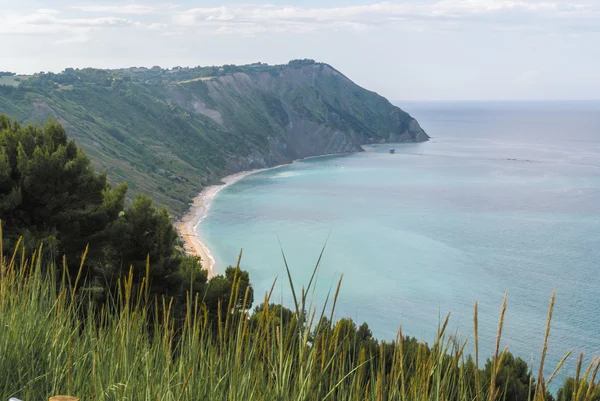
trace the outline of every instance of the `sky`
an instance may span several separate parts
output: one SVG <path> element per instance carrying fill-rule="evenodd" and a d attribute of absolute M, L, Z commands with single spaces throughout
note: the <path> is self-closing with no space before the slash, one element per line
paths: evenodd
<path fill-rule="evenodd" d="M 96 0 L 0 0 L 0 69 L 27 74 L 42 71 L 60 72 L 67 67 L 119 68 L 133 66 L 160 67 L 260 63 L 278 64 L 299 58 L 310 58 L 330 64 L 360 85 L 394 100 L 543 100 L 600 99 L 600 0 L 410 0 L 375 2 L 367 0 L 267 0 L 263 1 L 145 0 L 136 1 Z"/>

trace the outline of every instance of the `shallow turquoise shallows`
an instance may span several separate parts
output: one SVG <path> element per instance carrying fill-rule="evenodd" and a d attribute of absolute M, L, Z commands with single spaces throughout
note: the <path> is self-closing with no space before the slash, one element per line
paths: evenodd
<path fill-rule="evenodd" d="M 306 284 L 320 251 L 329 236 L 314 297 L 318 306 L 343 273 L 343 281 L 336 317 L 352 317 L 358 324 L 366 320 L 378 339 L 392 339 L 401 325 L 404 333 L 431 342 L 439 320 L 451 311 L 451 330 L 463 339 L 472 338 L 472 312 L 475 301 L 479 302 L 482 354 L 491 355 L 504 291 L 508 290 L 508 304 L 503 345 L 526 361 L 538 363 L 543 340 L 548 304 L 554 287 L 558 293 L 550 340 L 549 364 L 556 364 L 568 350 L 585 351 L 588 357 L 600 354 L 600 121 L 600 103 L 578 102 L 570 103 L 438 103 L 402 104 L 433 138 L 429 143 L 370 146 L 365 153 L 305 160 L 281 168 L 252 175 L 220 192 L 202 225 L 201 235 L 216 257 L 218 271 L 235 262 L 241 247 L 244 251 L 242 267 L 250 272 L 257 305 L 278 275 L 273 301 L 292 304 L 280 248 L 285 252 L 296 285 Z M 573 375 L 574 357 L 562 373 Z"/>

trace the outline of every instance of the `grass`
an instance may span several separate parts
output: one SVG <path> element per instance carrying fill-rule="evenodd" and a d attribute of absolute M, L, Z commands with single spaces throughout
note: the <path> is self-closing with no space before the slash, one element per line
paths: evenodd
<path fill-rule="evenodd" d="M 400 330 L 395 341 L 372 352 L 360 347 L 344 331 L 342 324 L 331 324 L 341 281 L 332 297 L 328 296 L 322 309 L 316 311 L 311 302 L 314 279 L 300 291 L 296 289 L 288 269 L 288 279 L 295 303 L 292 319 L 285 324 L 283 313 L 269 307 L 269 294 L 265 295 L 265 311 L 251 317 L 245 310 L 223 305 L 217 317 L 208 316 L 202 305 L 202 294 L 188 294 L 184 313 L 177 314 L 170 299 L 148 299 L 146 281 L 136 289 L 131 274 L 123 279 L 116 294 L 100 307 L 90 300 L 92 296 L 78 278 L 71 281 L 64 270 L 37 257 L 39 251 L 28 258 L 23 248 L 0 259 L 0 399 L 5 400 L 13 396 L 26 400 L 42 400 L 57 394 L 70 394 L 87 401 L 106 400 L 150 400 L 155 401 L 214 400 L 491 400 L 499 399 L 500 390 L 492 379 L 489 385 L 480 381 L 479 369 L 470 367 L 463 352 L 468 342 L 460 343 L 446 333 L 449 317 L 441 324 L 434 345 L 413 347 Z M 594 382 L 599 364 L 594 362 L 580 375 L 582 356 L 577 371 L 577 382 L 590 382 L 591 386 L 575 386 L 572 399 L 589 400 L 596 387 Z M 545 388 L 555 377 L 543 378 L 545 343 L 536 382 L 530 381 L 532 400 L 538 401 L 546 398 Z M 500 349 L 506 300 L 502 308 L 495 351 L 492 361 L 492 376 L 497 373 L 507 353 Z M 478 355 L 478 311 L 474 308 L 474 347 Z M 546 338 L 549 332 L 554 302 L 553 294 L 549 310 Z"/>
<path fill-rule="evenodd" d="M 5 85 L 17 87 L 22 81 L 26 80 L 31 77 L 29 76 L 24 75 L 21 75 L 17 76 L 0 76 L 0 85 Z"/>
<path fill-rule="evenodd" d="M 178 84 L 183 84 L 200 81 L 208 81 L 216 78 L 218 77 L 212 76 L 210 77 L 202 77 L 191 79 L 180 81 L 176 83 Z"/>

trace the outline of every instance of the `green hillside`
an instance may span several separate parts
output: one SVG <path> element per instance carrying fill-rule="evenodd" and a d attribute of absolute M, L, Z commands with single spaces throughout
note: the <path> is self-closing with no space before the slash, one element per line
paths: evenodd
<path fill-rule="evenodd" d="M 45 123 L 49 117 L 60 121 L 69 135 L 85 150 L 98 170 L 105 171 L 111 183 L 128 182 L 132 194 L 139 192 L 151 195 L 159 205 L 166 206 L 177 216 L 187 209 L 189 200 L 205 185 L 217 182 L 224 175 L 252 168 L 272 166 L 308 156 L 361 150 L 360 145 L 375 142 L 421 141 L 429 139 L 413 118 L 378 95 L 359 87 L 331 66 L 308 60 L 301 60 L 278 66 L 260 65 L 160 69 L 133 68 L 116 70 L 68 69 L 59 74 L 38 74 L 16 82 L 14 76 L 4 76 L 9 82 L 0 81 L 0 111 L 24 122 Z"/>

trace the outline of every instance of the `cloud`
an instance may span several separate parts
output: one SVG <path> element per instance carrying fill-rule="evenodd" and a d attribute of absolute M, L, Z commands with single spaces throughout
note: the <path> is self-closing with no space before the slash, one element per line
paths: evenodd
<path fill-rule="evenodd" d="M 168 27 L 168 25 L 163 23 L 151 23 L 145 24 L 147 23 L 136 22 L 135 25 L 137 28 L 151 30 L 160 30 L 164 29 Z"/>
<path fill-rule="evenodd" d="M 134 21 L 127 19 L 115 17 L 102 17 L 98 18 L 88 18 L 64 19 L 56 21 L 55 22 L 66 25 L 71 26 L 91 27 L 102 26 L 127 26 L 134 25 Z"/>
<path fill-rule="evenodd" d="M 384 2 L 367 5 L 340 7 L 315 7 L 260 5 L 248 5 L 194 8 L 175 13 L 172 18 L 175 24 L 184 27 L 208 28 L 218 33 L 244 33 L 253 34 L 263 32 L 303 32 L 320 29 L 347 29 L 356 30 L 375 29 L 385 26 L 394 26 L 407 29 L 442 28 L 458 29 L 465 24 L 477 24 L 500 29 L 513 28 L 526 28 L 536 24 L 554 24 L 576 30 L 580 21 L 588 21 L 588 25 L 594 29 L 600 29 L 600 5 L 592 0 L 582 0 L 578 3 L 561 0 L 550 1 L 502 0 L 434 0 L 415 2 Z"/>
<path fill-rule="evenodd" d="M 58 10 L 54 9 L 53 9 L 42 8 L 37 10 L 38 13 L 54 15 L 61 13 Z"/>
<path fill-rule="evenodd" d="M 60 17 L 57 10 L 40 9 L 31 14 L 22 15 L 14 14 L 7 14 L 0 16 L 0 35 L 33 35 L 62 34 L 81 35 L 95 29 L 117 27 L 132 26 L 136 23 L 129 19 L 117 17 L 77 18 L 72 18 Z"/>
<path fill-rule="evenodd" d="M 69 7 L 72 9 L 85 12 L 98 13 L 123 14 L 137 15 L 148 14 L 156 12 L 158 8 L 154 6 L 150 6 L 139 4 L 132 3 L 128 4 L 102 5 L 87 5 L 75 6 Z"/>
<path fill-rule="evenodd" d="M 255 35 L 275 33 L 303 33 L 319 31 L 362 31 L 389 29 L 420 32 L 430 30 L 523 30 L 570 35 L 584 35 L 590 32 L 600 33 L 600 2 L 596 0 L 420 0 L 416 1 L 389 1 L 370 4 L 335 7 L 282 6 L 269 4 L 245 4 L 214 7 L 198 7 L 185 10 L 175 4 L 135 3 L 66 6 L 60 10 L 44 8 L 25 15 L 0 15 L 0 34 L 30 34 L 73 33 L 81 36 L 85 32 L 131 26 L 150 31 L 164 31 L 193 34 L 198 32 L 231 35 Z M 143 20 L 135 21 L 136 15 Z"/>
<path fill-rule="evenodd" d="M 146 24 L 145 28 L 151 30 L 158 30 L 163 29 L 168 27 L 168 25 L 163 23 L 152 23 L 147 25 Z"/>

